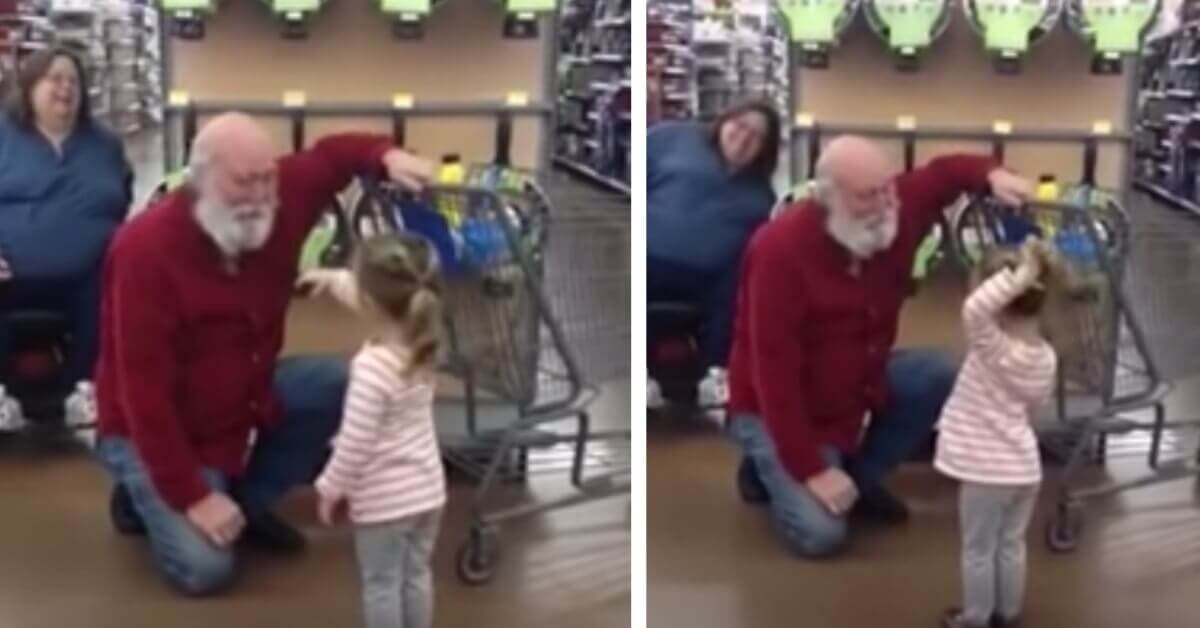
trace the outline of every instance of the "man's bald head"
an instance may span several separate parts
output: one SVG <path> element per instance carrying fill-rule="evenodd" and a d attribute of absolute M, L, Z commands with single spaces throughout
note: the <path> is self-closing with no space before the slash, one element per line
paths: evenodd
<path fill-rule="evenodd" d="M 828 227 L 835 238 L 860 257 L 866 257 L 890 246 L 895 234 L 897 214 L 897 202 L 894 184 L 896 169 L 892 162 L 878 145 L 862 137 L 847 135 L 833 139 L 823 151 L 816 167 L 818 198 L 830 213 Z"/>
<path fill-rule="evenodd" d="M 271 139 L 262 126 L 244 113 L 228 113 L 215 117 L 200 130 L 193 143 L 190 177 L 197 194 L 196 215 L 202 226 L 227 254 L 234 255 L 260 247 L 269 236 L 277 203 L 276 156 Z"/>

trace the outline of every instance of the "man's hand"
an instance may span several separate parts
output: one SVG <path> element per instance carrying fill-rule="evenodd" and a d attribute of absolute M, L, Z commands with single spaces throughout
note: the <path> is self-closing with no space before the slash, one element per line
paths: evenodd
<path fill-rule="evenodd" d="M 241 533 L 245 525 L 245 519 L 238 505 L 225 494 L 215 491 L 187 509 L 186 518 L 211 542 L 218 547 L 225 547 L 233 543 Z"/>
<path fill-rule="evenodd" d="M 335 525 L 336 515 L 340 505 L 343 503 L 343 497 L 329 497 L 320 493 L 318 501 L 318 515 L 320 520 L 324 525 L 329 526 Z"/>
<path fill-rule="evenodd" d="M 397 148 L 393 148 L 384 155 L 383 162 L 389 177 L 393 181 L 414 192 L 419 192 L 433 180 L 435 171 L 433 163 Z"/>
<path fill-rule="evenodd" d="M 830 467 L 820 473 L 809 478 L 805 483 L 807 487 L 829 512 L 836 516 L 843 516 L 847 514 L 857 499 L 858 495 L 857 487 L 849 476 L 838 467 Z"/>
<path fill-rule="evenodd" d="M 988 178 L 992 195 L 1005 204 L 1014 207 L 1020 206 L 1034 198 L 1034 185 L 1028 180 L 1001 168 L 997 168 L 989 173 Z"/>

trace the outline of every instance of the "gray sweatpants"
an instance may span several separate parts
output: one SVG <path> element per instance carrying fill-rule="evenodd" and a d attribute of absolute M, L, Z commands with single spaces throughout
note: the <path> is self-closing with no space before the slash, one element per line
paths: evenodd
<path fill-rule="evenodd" d="M 385 523 L 356 526 L 354 533 L 355 546 L 362 584 L 362 598 L 366 628 L 430 628 L 433 619 L 434 601 L 431 559 L 439 529 L 441 511 L 437 510 Z"/>
<path fill-rule="evenodd" d="M 962 537 L 963 618 L 972 624 L 987 625 L 994 612 L 1006 619 L 1018 617 L 1023 607 L 1026 571 L 1026 534 L 1038 494 L 1038 485 L 1012 486 L 988 485 L 964 482 L 960 489 L 960 521 Z"/>

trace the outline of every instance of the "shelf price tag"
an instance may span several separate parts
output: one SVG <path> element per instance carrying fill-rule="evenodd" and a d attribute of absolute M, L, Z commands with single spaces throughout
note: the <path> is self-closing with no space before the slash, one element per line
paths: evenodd
<path fill-rule="evenodd" d="M 804 112 L 796 113 L 795 120 L 795 126 L 799 128 L 812 128 L 815 124 L 815 119 L 812 114 Z"/>
<path fill-rule="evenodd" d="M 1012 123 L 1006 120 L 996 120 L 993 124 L 993 132 L 998 135 L 1009 135 L 1012 133 L 1013 127 Z"/>
<path fill-rule="evenodd" d="M 289 109 L 302 108 L 306 105 L 307 99 L 305 91 L 293 90 L 284 92 L 283 97 L 283 103 L 284 107 Z"/>
<path fill-rule="evenodd" d="M 527 106 L 529 102 L 529 98 L 527 92 L 515 91 L 507 93 L 506 101 L 506 105 L 510 107 L 522 107 Z"/>
<path fill-rule="evenodd" d="M 1110 121 L 1106 120 L 1096 120 L 1092 126 L 1092 135 L 1110 135 L 1112 132 L 1112 125 Z"/>
<path fill-rule="evenodd" d="M 394 109 L 412 109 L 414 105 L 414 99 L 411 93 L 394 93 L 392 100 L 392 105 Z"/>
<path fill-rule="evenodd" d="M 189 106 L 190 100 L 190 94 L 184 90 L 170 90 L 168 97 L 168 102 L 170 106 L 180 108 Z"/>
<path fill-rule="evenodd" d="M 916 118 L 912 116 L 901 116 L 896 119 L 896 128 L 901 131 L 912 131 L 916 129 Z"/>

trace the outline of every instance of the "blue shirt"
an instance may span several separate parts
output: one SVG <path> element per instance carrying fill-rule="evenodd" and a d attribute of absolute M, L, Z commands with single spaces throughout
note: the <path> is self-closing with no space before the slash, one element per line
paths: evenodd
<path fill-rule="evenodd" d="M 731 174 L 703 124 L 671 122 L 655 126 L 647 136 L 647 248 L 649 256 L 694 270 L 711 271 L 738 265 L 741 254 L 754 230 L 768 219 L 775 197 L 769 178 Z"/>
<path fill-rule="evenodd" d="M 61 157 L 48 139 L 35 129 L 24 129 L 0 114 L 0 255 L 9 263 L 15 279 L 71 278 L 99 269 L 110 239 L 127 215 L 131 201 L 132 174 L 120 139 L 98 125 L 76 128 L 63 144 Z"/>

